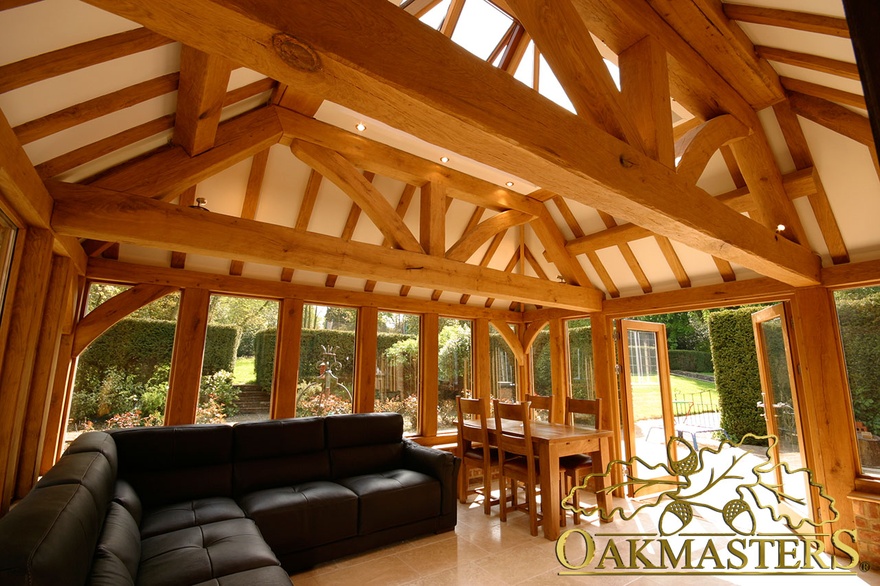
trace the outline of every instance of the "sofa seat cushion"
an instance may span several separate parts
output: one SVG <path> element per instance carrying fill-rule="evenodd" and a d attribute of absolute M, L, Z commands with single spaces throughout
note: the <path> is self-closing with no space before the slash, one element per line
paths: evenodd
<path fill-rule="evenodd" d="M 273 566 L 254 569 L 223 576 L 199 583 L 193 586 L 289 586 L 291 582 L 289 575 L 279 566 Z"/>
<path fill-rule="evenodd" d="M 141 538 L 146 538 L 161 534 L 224 520 L 245 518 L 245 514 L 235 501 L 226 497 L 211 497 L 158 507 L 146 512 L 143 516 L 141 523 Z"/>
<path fill-rule="evenodd" d="M 379 473 L 360 475 L 338 481 L 359 496 L 359 534 L 363 535 L 389 528 L 420 521 L 440 515 L 441 503 L 441 487 L 439 481 L 434 478 L 412 470 L 398 469 Z"/>
<path fill-rule="evenodd" d="M 137 582 L 140 585 L 188 585 L 206 582 L 236 573 L 268 566 L 278 566 L 279 562 L 262 537 L 256 525 L 249 519 L 231 519 L 170 532 L 144 539 L 141 544 L 141 559 Z"/>
<path fill-rule="evenodd" d="M 281 555 L 329 543 L 357 535 L 358 499 L 352 491 L 336 483 L 327 481 L 313 481 L 290 486 L 257 491 L 243 496 L 239 502 L 249 518 L 255 520 L 263 536 L 275 552 Z"/>

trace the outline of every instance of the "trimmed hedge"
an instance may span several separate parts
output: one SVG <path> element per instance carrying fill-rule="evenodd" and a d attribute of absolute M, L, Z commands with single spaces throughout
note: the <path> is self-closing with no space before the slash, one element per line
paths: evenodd
<path fill-rule="evenodd" d="M 74 421 L 99 419 L 139 408 L 149 412 L 160 407 L 167 389 L 168 368 L 171 362 L 176 323 L 172 321 L 133 319 L 123 319 L 94 341 L 80 356 L 77 367 L 71 416 Z M 211 326 L 207 328 L 206 346 L 202 374 L 209 377 L 223 371 L 233 372 L 240 332 L 236 326 Z"/>
<path fill-rule="evenodd" d="M 691 350 L 669 350 L 669 355 L 670 369 L 674 371 L 676 370 L 690 372 L 706 373 L 714 371 L 711 352 L 706 352 Z"/>
<path fill-rule="evenodd" d="M 351 385 L 353 379 L 355 352 L 355 332 L 350 331 L 315 329 L 302 329 L 299 375 L 299 380 L 314 380 L 319 374 L 318 366 L 323 359 L 324 347 L 333 347 L 337 361 L 343 366 L 338 370 L 334 370 L 334 374 L 353 392 Z M 263 389 L 271 389 L 274 373 L 275 348 L 277 331 L 274 327 L 257 333 L 254 342 L 256 381 Z M 412 337 L 404 334 L 378 333 L 377 355 L 381 356 L 389 348 L 397 342 Z"/>
<path fill-rule="evenodd" d="M 123 319 L 94 341 L 80 356 L 77 372 L 92 370 L 104 371 L 114 368 L 134 376 L 140 382 L 146 382 L 161 364 L 170 364 L 176 323 L 171 321 L 133 319 Z M 207 331 L 205 352 L 202 371 L 202 375 L 211 375 L 222 370 L 233 371 L 240 334 L 239 327 L 226 325 L 209 325 Z"/>
<path fill-rule="evenodd" d="M 861 299 L 838 299 L 836 305 L 846 360 L 846 366 L 855 419 L 865 425 L 872 434 L 880 435 L 880 360 L 880 292 Z"/>
<path fill-rule="evenodd" d="M 763 410 L 756 405 L 763 400 L 751 317 L 756 308 L 746 307 L 709 313 L 709 331 L 715 380 L 718 393 L 721 412 L 721 425 L 736 442 L 746 434 L 766 435 L 766 423 L 763 417 Z"/>

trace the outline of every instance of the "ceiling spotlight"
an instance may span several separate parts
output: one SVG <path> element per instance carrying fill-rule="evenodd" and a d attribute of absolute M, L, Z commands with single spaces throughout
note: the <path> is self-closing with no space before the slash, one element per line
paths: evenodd
<path fill-rule="evenodd" d="M 362 122 L 360 122 L 356 124 L 356 129 L 361 132 L 365 131 L 366 127 Z"/>
<path fill-rule="evenodd" d="M 446 163 L 449 162 L 449 157 L 447 156 L 442 156 L 441 155 L 440 160 L 442 163 Z"/>
<path fill-rule="evenodd" d="M 198 209 L 206 211 L 209 211 L 206 206 L 207 200 L 203 197 L 197 197 L 194 205 L 188 206 L 191 208 Z"/>
<path fill-rule="evenodd" d="M 780 223 L 780 224 L 777 225 L 777 232 L 782 232 L 786 230 L 786 226 L 785 225 Z"/>
<path fill-rule="evenodd" d="M 514 186 L 514 182 L 512 181 L 507 181 L 506 184 L 507 187 L 512 187 Z"/>

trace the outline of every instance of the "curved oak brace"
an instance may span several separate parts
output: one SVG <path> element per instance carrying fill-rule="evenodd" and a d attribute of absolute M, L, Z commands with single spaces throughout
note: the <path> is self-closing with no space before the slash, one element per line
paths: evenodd
<path fill-rule="evenodd" d="M 480 223 L 472 230 L 467 232 L 454 244 L 450 247 L 446 254 L 446 259 L 463 262 L 467 261 L 474 252 L 483 244 L 497 234 L 501 233 L 512 227 L 524 224 L 532 220 L 535 217 L 522 211 L 506 210 Z"/>
<path fill-rule="evenodd" d="M 99 336 L 128 315 L 150 303 L 169 294 L 179 291 L 177 287 L 145 284 L 138 284 L 106 301 L 79 321 L 76 327 L 72 352 L 74 357 L 80 354 Z"/>
<path fill-rule="evenodd" d="M 518 336 L 509 326 L 507 322 L 501 320 L 493 319 L 489 322 L 499 333 L 508 345 L 513 353 L 518 364 L 523 366 L 525 359 L 525 352 L 522 344 Z"/>
<path fill-rule="evenodd" d="M 723 146 L 746 137 L 749 133 L 749 129 L 737 119 L 731 115 L 727 114 L 709 120 L 684 134 L 675 144 L 675 152 L 677 157 L 681 157 L 676 169 L 678 176 L 690 183 L 696 183 L 714 153 Z"/>
<path fill-rule="evenodd" d="M 549 319 L 541 319 L 530 323 L 525 330 L 523 337 L 523 343 L 524 353 L 528 353 L 537 336 L 549 322 Z"/>
<path fill-rule="evenodd" d="M 294 140 L 290 146 L 293 154 L 335 184 L 355 202 L 370 218 L 393 246 L 412 252 L 424 252 L 419 242 L 381 193 L 370 183 L 354 165 L 334 151 L 310 143 Z"/>

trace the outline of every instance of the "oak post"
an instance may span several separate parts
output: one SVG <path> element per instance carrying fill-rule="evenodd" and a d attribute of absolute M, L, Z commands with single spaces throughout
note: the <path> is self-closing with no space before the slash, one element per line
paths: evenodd
<path fill-rule="evenodd" d="M 565 399 L 569 395 L 571 387 L 567 356 L 568 355 L 567 330 L 562 319 L 556 318 L 550 320 L 549 342 L 550 346 L 550 360 L 552 387 L 552 393 L 555 398 L 553 411 L 550 415 L 550 421 L 557 423 L 565 423 Z"/>
<path fill-rule="evenodd" d="M 855 527 L 855 518 L 848 495 L 855 490 L 855 479 L 859 472 L 855 437 L 854 420 L 835 306 L 832 295 L 825 287 L 796 289 L 791 305 L 796 357 L 803 389 L 800 399 L 805 420 L 801 423 L 809 432 L 810 441 L 804 447 L 812 452 L 807 457 L 817 481 L 823 484 L 828 494 L 833 497 L 840 517 L 831 530 Z M 830 519 L 827 500 L 820 499 L 822 520 Z"/>
<path fill-rule="evenodd" d="M 65 333 L 61 336 L 49 403 L 48 412 L 46 421 L 47 427 L 42 449 L 39 474 L 45 474 L 56 462 L 62 451 L 70 405 L 70 397 L 69 386 L 72 387 L 77 359 L 72 356 L 73 341 L 74 335 Z"/>
<path fill-rule="evenodd" d="M 377 336 L 378 324 L 378 307 L 361 307 L 358 311 L 356 336 L 354 393 L 353 404 L 353 413 L 366 413 L 373 412 L 375 403 L 377 352 L 378 340 Z"/>
<path fill-rule="evenodd" d="M 274 372 L 270 408 L 270 419 L 292 418 L 296 416 L 297 389 L 299 368 L 301 356 L 301 347 L 303 312 L 304 302 L 300 299 L 285 298 L 281 300 L 277 331 L 275 353 Z"/>
<path fill-rule="evenodd" d="M 420 372 L 419 423 L 419 434 L 423 436 L 432 437 L 436 436 L 438 431 L 439 377 L 439 316 L 435 313 L 425 313 L 421 317 L 419 363 Z"/>
<path fill-rule="evenodd" d="M 174 339 L 168 394 L 166 405 L 164 425 L 193 424 L 195 420 L 198 404 L 207 327 L 210 293 L 207 289 L 187 288 L 181 292 L 180 307 Z"/>
<path fill-rule="evenodd" d="M 53 237 L 48 229 L 31 228 L 20 233 L 21 244 L 16 247 L 15 255 L 20 257 L 19 271 L 12 272 L 17 278 L 11 287 L 12 295 L 6 307 L 9 324 L 3 359 L 3 376 L 0 380 L 0 445 L 5 446 L 0 453 L 0 516 L 8 511 L 16 486 L 16 480 L 27 401 L 40 330 L 40 318 L 46 295 L 52 258 Z"/>
<path fill-rule="evenodd" d="M 16 497 L 21 498 L 25 496 L 37 481 L 46 431 L 50 401 L 61 338 L 61 327 L 68 305 L 71 290 L 69 286 L 73 271 L 73 264 L 69 257 L 53 255 L 48 291 L 42 315 L 33 371 L 27 400 L 17 476 Z"/>
<path fill-rule="evenodd" d="M 490 347 L 489 336 L 489 320 L 485 318 L 479 318 L 474 321 L 473 339 L 474 381 L 474 387 L 472 394 L 474 398 L 480 398 L 484 397 L 488 399 L 491 397 Z"/>

